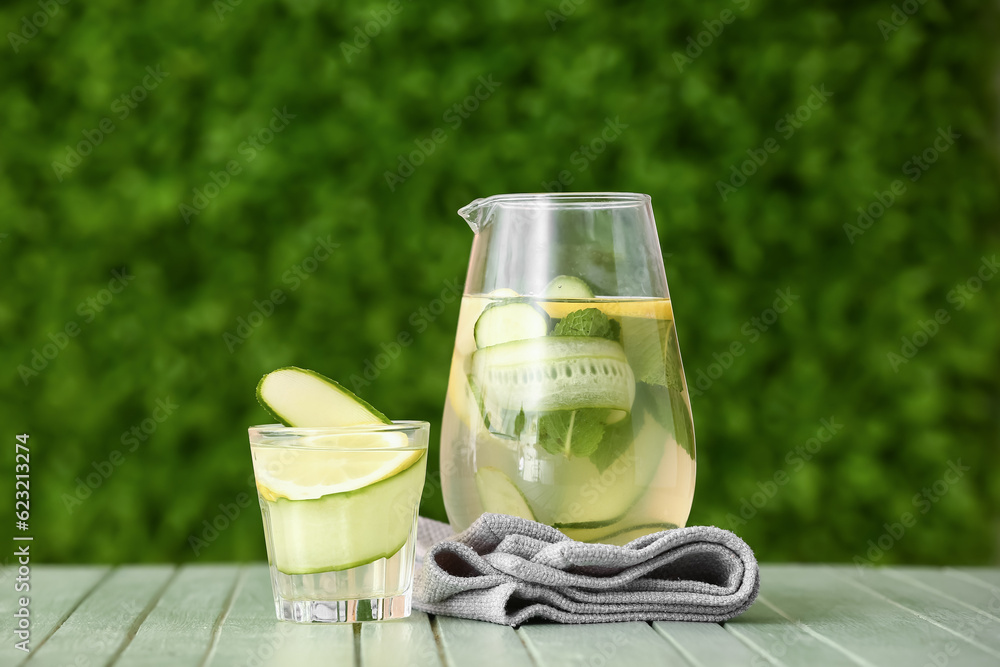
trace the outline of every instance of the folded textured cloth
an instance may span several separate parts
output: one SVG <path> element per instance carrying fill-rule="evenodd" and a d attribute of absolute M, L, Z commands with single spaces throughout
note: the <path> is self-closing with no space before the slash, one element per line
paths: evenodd
<path fill-rule="evenodd" d="M 516 627 L 531 619 L 571 623 L 663 620 L 721 622 L 741 614 L 755 601 L 759 588 L 759 570 L 752 549 L 732 532 L 707 525 L 668 530 L 641 537 L 623 546 L 576 542 L 550 526 L 521 518 L 489 513 L 481 515 L 468 529 L 427 549 L 414 583 L 414 606 L 424 612 L 487 621 Z M 429 534 L 441 529 L 421 520 L 420 539 L 426 547 Z"/>

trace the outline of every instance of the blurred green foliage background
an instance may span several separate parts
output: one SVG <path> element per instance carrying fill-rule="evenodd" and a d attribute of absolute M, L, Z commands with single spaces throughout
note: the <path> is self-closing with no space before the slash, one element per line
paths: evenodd
<path fill-rule="evenodd" d="M 689 382 L 710 378 L 692 399 L 700 454 L 693 522 L 734 528 L 764 560 L 997 563 L 1000 552 L 1000 279 L 991 260 L 1000 250 L 997 144 L 997 9 L 989 3 L 740 2 L 367 2 L 321 3 L 314 0 L 133 3 L 97 0 L 59 4 L 15 2 L 0 10 L 6 41 L 0 65 L 0 263 L 4 294 L 0 307 L 0 423 L 4 427 L 0 491 L 12 499 L 14 435 L 31 434 L 31 521 L 36 559 L 57 562 L 243 560 L 265 557 L 245 428 L 266 419 L 252 397 L 256 381 L 267 370 L 294 363 L 352 382 L 404 331 L 414 339 L 358 393 L 393 417 L 431 420 L 435 448 L 459 304 L 434 305 L 461 287 L 473 235 L 454 211 L 477 196 L 554 188 L 562 174 L 566 190 L 634 190 L 652 194 Z M 763 330 L 778 290 L 788 290 L 799 299 Z M 422 513 L 442 517 L 440 492 L 432 472 Z M 810 445 L 826 418 L 843 425 L 828 442 Z M 906 511 L 916 519 L 900 538 L 883 536 Z M 622 129 L 599 153 L 594 143 L 609 121 Z M 734 341 L 745 345 L 742 356 L 725 357 Z M 958 139 L 935 142 L 950 127 Z"/>

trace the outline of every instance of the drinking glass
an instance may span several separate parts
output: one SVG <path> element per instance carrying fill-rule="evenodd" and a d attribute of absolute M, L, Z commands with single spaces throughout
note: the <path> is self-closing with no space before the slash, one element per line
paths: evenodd
<path fill-rule="evenodd" d="M 288 621 L 341 623 L 402 618 L 410 615 L 417 513 L 425 476 L 429 423 L 416 421 L 398 421 L 388 424 L 335 428 L 301 428 L 272 425 L 250 427 L 249 434 L 254 471 L 263 518 L 265 538 L 277 618 Z"/>

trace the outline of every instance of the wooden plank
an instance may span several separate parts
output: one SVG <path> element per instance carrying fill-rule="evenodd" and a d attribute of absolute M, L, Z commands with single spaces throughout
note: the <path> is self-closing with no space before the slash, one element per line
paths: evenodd
<path fill-rule="evenodd" d="M 907 567 L 909 568 L 894 568 L 889 571 L 890 575 L 905 578 L 921 586 L 929 587 L 941 593 L 958 600 L 971 607 L 1000 620 L 1000 570 L 998 570 L 995 583 L 948 568 Z"/>
<path fill-rule="evenodd" d="M 762 584 L 769 600 L 787 617 L 805 624 L 821 638 L 862 664 L 879 665 L 921 665 L 942 659 L 954 663 L 954 655 L 960 655 L 961 665 L 996 667 L 998 657 L 869 590 L 848 584 L 843 576 L 837 576 L 836 571 L 851 572 L 852 567 L 761 566 Z"/>
<path fill-rule="evenodd" d="M 655 622 L 652 628 L 673 644 L 691 665 L 698 667 L 715 667 L 719 665 L 748 665 L 756 667 L 773 664 L 719 624 L 713 623 L 681 622 Z"/>
<path fill-rule="evenodd" d="M 442 665 L 429 618 L 425 613 L 414 611 L 410 617 L 396 621 L 360 624 L 360 664 L 364 667 L 433 667 Z"/>
<path fill-rule="evenodd" d="M 0 597 L 0 634 L 3 638 L 0 648 L 0 664 L 7 666 L 20 665 L 29 655 L 14 647 L 16 619 L 13 614 L 19 607 L 19 597 L 29 597 L 29 605 L 31 628 L 30 647 L 33 652 L 42 648 L 45 642 L 109 571 L 108 566 L 55 566 L 33 565 L 30 574 L 30 590 L 26 592 L 16 592 L 12 590 L 16 578 L 11 576 L 10 587 Z"/>
<path fill-rule="evenodd" d="M 0 566 L 0 590 L 9 591 L 13 586 L 13 581 L 17 572 L 17 566 L 16 559 L 8 555 L 4 557 L 2 566 Z"/>
<path fill-rule="evenodd" d="M 438 616 L 433 621 L 446 663 L 450 667 L 463 667 L 475 665 L 477 667 L 531 667 L 533 663 L 524 645 L 515 630 L 507 626 L 472 620 Z"/>
<path fill-rule="evenodd" d="M 33 654 L 30 665 L 35 666 L 51 665 L 59 667 L 66 665 L 100 665 L 108 663 L 132 637 L 139 623 L 158 598 L 174 571 L 174 566 L 130 566 L 116 569 L 84 600 L 46 643 Z"/>
<path fill-rule="evenodd" d="M 618 665 L 689 665 L 675 647 L 644 622 L 575 625 L 540 624 L 523 626 L 517 631 L 535 662 L 542 667 L 577 667 L 584 665 L 599 667 Z"/>
<path fill-rule="evenodd" d="M 963 567 L 961 568 L 946 568 L 946 572 L 951 575 L 975 582 L 983 582 L 991 586 L 1000 587 L 1000 568 Z"/>
<path fill-rule="evenodd" d="M 769 664 L 782 665 L 867 664 L 847 656 L 808 628 L 782 615 L 764 595 L 760 595 L 752 607 L 739 617 L 725 624 L 724 629 L 765 657 L 751 657 L 748 664 L 754 667 Z"/>
<path fill-rule="evenodd" d="M 277 621 L 269 574 L 267 565 L 255 565 L 247 568 L 245 577 L 219 630 L 217 643 L 206 665 L 216 666 L 251 665 L 258 667 L 308 666 L 326 664 L 352 666 L 355 662 L 354 630 L 352 625 L 302 624 Z"/>
<path fill-rule="evenodd" d="M 975 583 L 951 576 L 938 569 L 926 568 L 889 568 L 875 571 L 880 577 L 861 576 L 858 581 L 883 595 L 940 625 L 968 639 L 975 644 L 1000 652 L 1000 589 L 984 583 Z"/>
<path fill-rule="evenodd" d="M 227 610 L 241 571 L 241 567 L 229 565 L 194 565 L 182 567 L 140 627 L 133 640 L 122 654 L 116 666 L 125 667 L 136 665 L 143 667 L 173 667 L 198 666 L 212 645 L 217 624 Z"/>

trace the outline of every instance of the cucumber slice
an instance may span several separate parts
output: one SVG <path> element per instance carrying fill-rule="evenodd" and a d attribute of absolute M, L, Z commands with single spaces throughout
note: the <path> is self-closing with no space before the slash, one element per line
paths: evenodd
<path fill-rule="evenodd" d="M 422 454 L 421 450 L 407 449 L 408 439 L 404 432 L 386 432 L 297 438 L 297 448 L 251 446 L 254 472 L 258 490 L 265 499 L 274 500 L 280 497 L 293 500 L 308 500 L 359 489 L 393 476 L 410 467 Z M 326 446 L 347 448 L 346 450 L 330 449 Z"/>
<path fill-rule="evenodd" d="M 391 424 L 391 421 L 373 407 L 333 380 L 313 371 L 295 367 L 284 367 L 276 370 L 264 376 L 257 387 L 257 397 L 260 404 L 284 425 L 295 427 L 336 427 L 372 424 Z"/>
<path fill-rule="evenodd" d="M 621 410 L 610 410 L 605 420 L 605 424 L 610 426 L 611 425 L 619 423 L 622 420 L 629 416 L 628 412 Z"/>
<path fill-rule="evenodd" d="M 476 483 L 479 495 L 484 511 L 492 513 L 504 514 L 534 520 L 535 518 L 524 496 L 505 473 L 493 467 L 480 467 L 476 472 Z"/>
<path fill-rule="evenodd" d="M 503 301 L 492 304 L 485 309 L 475 323 L 474 334 L 477 347 L 482 348 L 518 340 L 545 336 L 549 328 L 549 319 L 546 313 L 532 304 L 524 301 Z"/>
<path fill-rule="evenodd" d="M 602 338 L 549 336 L 509 342 L 477 350 L 472 357 L 473 375 L 487 411 L 502 410 L 537 412 L 580 409 L 590 407 L 629 411 L 635 396 L 635 381 L 621 344 Z"/>
<path fill-rule="evenodd" d="M 262 505 L 269 516 L 271 558 L 278 570 L 287 574 L 307 574 L 348 569 L 390 557 L 403 547 L 412 530 L 423 485 L 426 458 L 421 451 L 409 467 L 385 479 L 356 490 L 332 494 L 314 500 L 262 499 Z"/>
<path fill-rule="evenodd" d="M 560 275 L 553 279 L 546 287 L 543 292 L 543 296 L 551 298 L 578 299 L 590 299 L 595 296 L 589 285 L 581 279 L 574 276 Z"/>
<path fill-rule="evenodd" d="M 561 459 L 552 464 L 553 476 L 549 483 L 535 487 L 524 485 L 524 491 L 530 505 L 539 521 L 563 530 L 587 530 L 602 529 L 599 534 L 611 533 L 607 527 L 624 519 L 647 494 L 665 450 L 664 430 L 660 425 L 648 417 L 636 419 L 634 412 L 633 419 L 622 424 L 626 446 L 604 469 L 597 468 L 593 460 L 580 458 Z M 633 431 L 633 426 L 639 419 L 643 423 Z M 611 443 L 603 442 L 598 447 L 608 447 Z M 635 409 L 640 409 L 637 399 Z"/>

